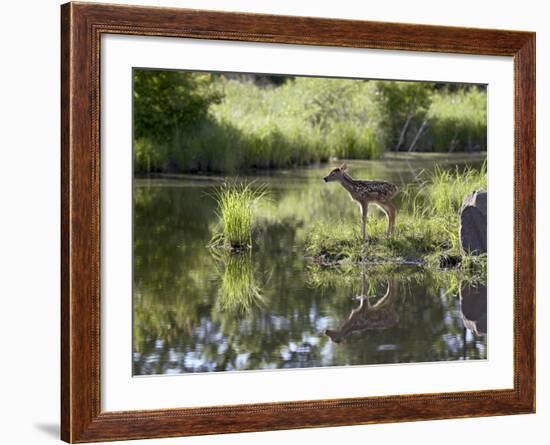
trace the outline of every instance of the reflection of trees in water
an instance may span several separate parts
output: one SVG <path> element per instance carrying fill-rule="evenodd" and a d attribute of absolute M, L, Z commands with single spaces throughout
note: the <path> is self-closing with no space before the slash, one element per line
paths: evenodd
<path fill-rule="evenodd" d="M 187 371 L 233 369 L 258 366 L 281 367 L 284 360 L 273 353 L 282 345 L 302 344 L 303 326 L 312 309 L 311 299 L 300 300 L 297 292 L 294 299 L 280 297 L 293 291 L 292 275 L 288 271 L 289 267 L 303 267 L 301 258 L 292 247 L 294 242 L 294 231 L 287 225 L 275 225 L 263 234 L 261 243 L 254 249 L 254 258 L 232 257 L 216 267 L 216 261 L 206 247 L 210 234 L 208 229 L 210 213 L 204 210 L 208 203 L 205 193 L 192 190 L 153 188 L 137 188 L 135 196 L 135 240 L 134 351 L 134 373 L 163 373 L 172 368 Z M 275 297 L 277 302 L 270 304 L 269 310 L 261 310 L 256 303 L 260 294 L 265 301 Z M 265 292 L 259 293 L 260 286 L 269 276 L 273 277 L 273 286 Z M 295 309 L 293 316 L 273 316 L 272 313 L 286 314 Z M 247 311 L 238 310 L 244 306 L 249 306 Z M 242 312 L 237 318 L 234 312 Z"/>
<path fill-rule="evenodd" d="M 133 337 L 134 351 L 134 373 L 163 373 L 171 348 L 185 348 L 192 344 L 189 340 L 193 327 L 204 317 L 208 315 L 208 307 L 198 298 L 185 298 L 189 295 L 196 295 L 208 288 L 213 288 L 213 284 L 193 271 L 197 268 L 208 270 L 209 258 L 200 256 L 194 257 L 190 255 L 208 232 L 200 223 L 200 219 L 185 219 L 183 215 L 206 213 L 208 201 L 201 193 L 185 193 L 185 199 L 181 199 L 177 188 L 151 187 L 134 187 L 134 274 L 134 321 Z"/>
<path fill-rule="evenodd" d="M 325 329 L 336 327 L 358 304 L 352 297 L 361 291 L 361 273 L 324 270 L 331 275 L 328 280 L 322 272 L 313 280 L 303 256 L 302 238 L 304 224 L 310 224 L 310 208 L 316 208 L 322 190 L 303 186 L 273 194 L 275 203 L 281 203 L 280 212 L 272 207 L 264 210 L 261 225 L 256 228 L 255 244 L 251 256 L 227 262 L 216 260 L 207 248 L 215 215 L 215 202 L 207 195 L 208 187 L 135 187 L 134 222 L 134 374 L 277 368 L 446 360 L 466 358 L 485 358 L 484 342 L 476 338 L 463 338 L 463 325 L 457 305 L 458 280 L 436 278 L 417 269 L 379 270 L 369 274 L 368 294 L 383 295 L 389 277 L 395 278 L 397 291 L 394 306 L 399 316 L 399 324 L 385 330 L 357 333 L 346 344 L 334 345 L 324 334 Z M 452 295 L 441 296 L 441 289 L 457 289 Z"/>

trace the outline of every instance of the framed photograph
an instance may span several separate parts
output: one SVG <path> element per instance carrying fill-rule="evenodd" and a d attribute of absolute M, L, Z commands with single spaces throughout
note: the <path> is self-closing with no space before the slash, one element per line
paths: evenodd
<path fill-rule="evenodd" d="M 535 33 L 525 32 L 68 2 L 61 7 L 62 199 L 62 319 L 61 438 L 70 443 L 529 413 L 535 412 Z"/>

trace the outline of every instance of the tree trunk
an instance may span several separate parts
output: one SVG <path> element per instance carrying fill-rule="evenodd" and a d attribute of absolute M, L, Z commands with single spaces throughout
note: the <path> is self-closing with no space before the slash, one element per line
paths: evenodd
<path fill-rule="evenodd" d="M 415 103 L 414 99 L 409 105 L 407 113 L 407 117 L 405 122 L 400 133 L 400 134 L 397 145 L 396 146 L 395 151 L 399 151 L 400 148 L 404 141 L 406 133 L 407 130 L 411 120 L 415 113 L 413 111 Z"/>
<path fill-rule="evenodd" d="M 417 132 L 408 150 L 408 152 L 412 152 L 413 151 L 418 140 L 422 134 L 426 127 L 428 122 L 427 118 L 425 118 L 422 123 L 421 126 Z"/>

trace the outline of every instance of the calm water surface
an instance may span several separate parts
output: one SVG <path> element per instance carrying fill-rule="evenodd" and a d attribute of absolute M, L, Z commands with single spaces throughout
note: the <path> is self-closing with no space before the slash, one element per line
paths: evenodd
<path fill-rule="evenodd" d="M 486 290 L 484 286 L 472 288 L 450 280 L 443 280 L 416 267 L 405 267 L 389 279 L 382 279 L 361 269 L 349 276 L 330 271 L 326 277 L 313 269 L 304 252 L 305 237 L 316 221 L 334 222 L 341 218 L 361 221 L 358 210 L 338 184 L 324 184 L 321 179 L 332 166 L 326 165 L 246 177 L 268 186 L 270 200 L 258 209 L 258 227 L 254 234 L 255 245 L 250 254 L 218 255 L 207 247 L 218 223 L 217 208 L 212 195 L 224 178 L 213 176 L 185 176 L 172 179 L 136 179 L 134 186 L 134 286 L 133 375 L 172 374 L 199 372 L 400 363 L 486 358 Z M 350 161 L 351 174 L 359 178 L 387 179 L 401 186 L 415 181 L 422 170 L 433 168 L 435 162 L 414 160 Z M 455 158 L 449 166 L 470 164 L 478 166 L 481 159 Z"/>

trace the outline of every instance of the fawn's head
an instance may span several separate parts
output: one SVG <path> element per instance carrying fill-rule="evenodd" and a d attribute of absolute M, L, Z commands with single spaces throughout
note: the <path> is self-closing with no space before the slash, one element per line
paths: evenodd
<path fill-rule="evenodd" d="M 333 169 L 328 175 L 324 177 L 324 182 L 340 181 L 342 180 L 344 173 L 347 169 L 347 165 L 345 163 L 338 167 Z"/>

